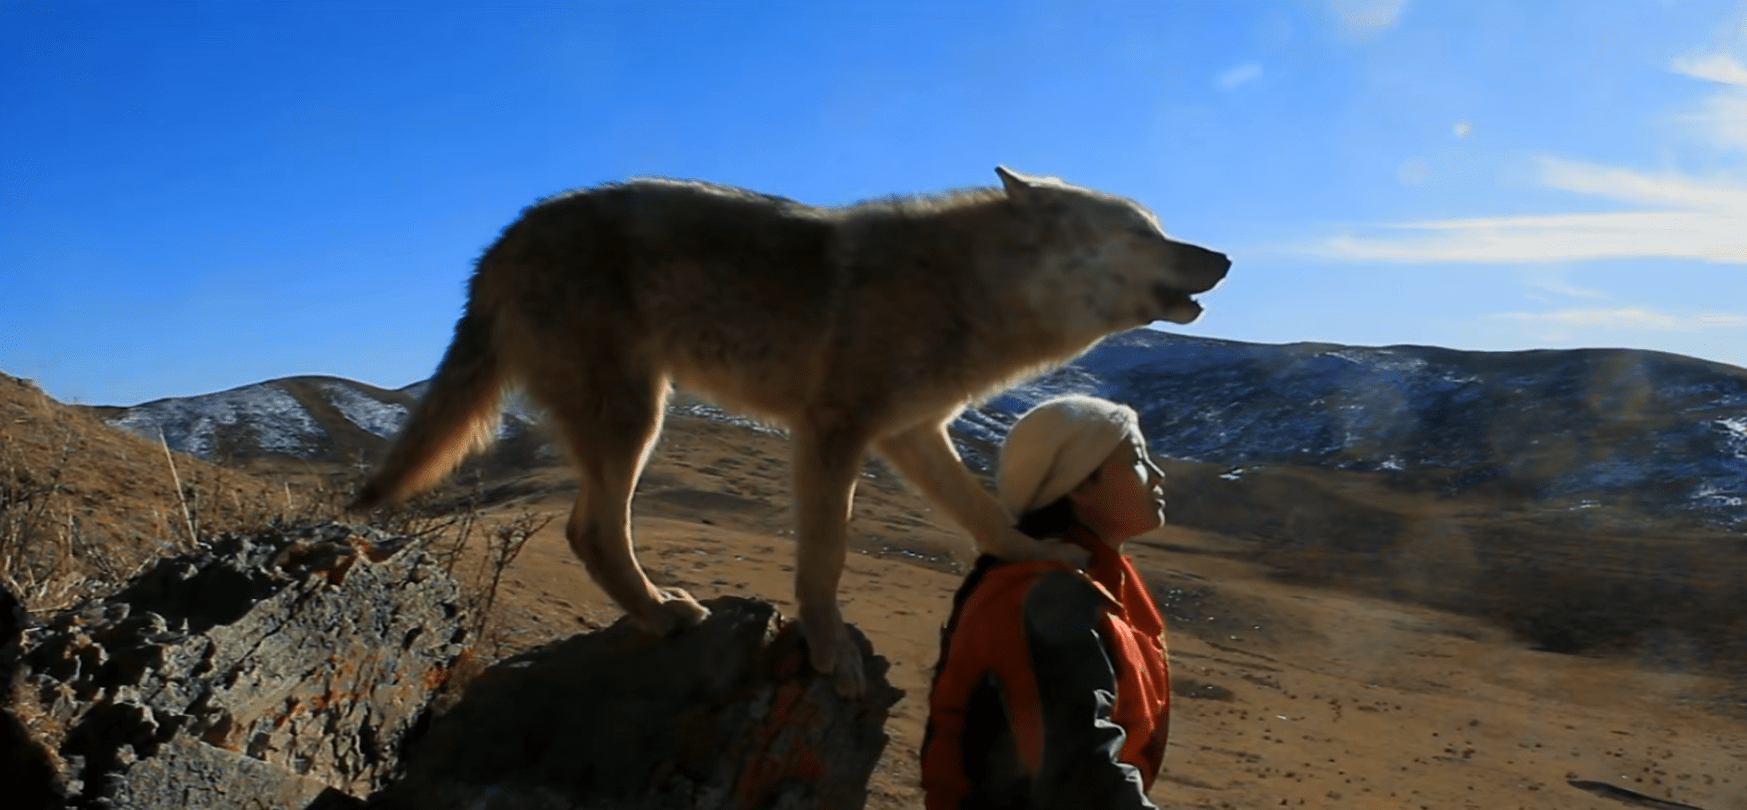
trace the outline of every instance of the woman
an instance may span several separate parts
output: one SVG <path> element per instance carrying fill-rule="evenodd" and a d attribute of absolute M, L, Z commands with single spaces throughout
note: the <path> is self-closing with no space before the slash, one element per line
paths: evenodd
<path fill-rule="evenodd" d="M 1162 471 L 1149 458 L 1134 410 L 1099 398 L 1075 396 L 1051 400 L 1029 411 L 1013 427 L 1003 445 L 997 475 L 999 497 L 1030 536 L 1081 545 L 1091 556 L 1084 572 L 1058 561 L 1006 561 L 983 555 L 955 597 L 953 614 L 945 627 L 922 751 L 922 780 L 928 810 L 988 808 L 1154 808 L 1145 794 L 1159 771 L 1167 739 L 1169 680 L 1162 618 L 1138 574 L 1119 552 L 1124 541 L 1163 525 Z"/>

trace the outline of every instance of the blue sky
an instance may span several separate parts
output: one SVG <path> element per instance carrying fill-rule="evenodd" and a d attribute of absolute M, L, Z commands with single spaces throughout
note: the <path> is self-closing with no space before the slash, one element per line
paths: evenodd
<path fill-rule="evenodd" d="M 395 388 L 430 375 L 448 342 L 474 258 L 525 205 L 553 192 L 643 174 L 696 177 L 831 205 L 874 195 L 994 184 L 996 163 L 1128 195 L 1152 207 L 1176 236 L 1230 253 L 1235 268 L 1187 333 L 1255 342 L 1414 343 L 1484 350 L 1594 346 L 1660 349 L 1747 367 L 1747 4 L 1722 0 L 1149 0 L 1133 2 L 694 2 L 497 4 L 285 2 L 68 3 L 3 1 L 0 24 L 0 371 L 32 378 L 59 399 L 106 405 L 204 393 L 277 376 L 324 372 Z"/>

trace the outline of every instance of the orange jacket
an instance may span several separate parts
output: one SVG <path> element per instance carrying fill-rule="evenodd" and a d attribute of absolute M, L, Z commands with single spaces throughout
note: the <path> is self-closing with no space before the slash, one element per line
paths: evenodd
<path fill-rule="evenodd" d="M 930 714 L 922 752 L 922 779 L 928 810 L 983 808 L 1153 808 L 1145 794 L 1161 767 L 1168 729 L 1170 690 L 1163 621 L 1143 582 L 1126 559 L 1087 532 L 1077 531 L 1067 538 L 1093 552 L 1086 573 L 1056 561 L 1005 562 L 985 555 L 955 597 L 955 608 L 942 635 L 942 653 L 930 697 Z"/>

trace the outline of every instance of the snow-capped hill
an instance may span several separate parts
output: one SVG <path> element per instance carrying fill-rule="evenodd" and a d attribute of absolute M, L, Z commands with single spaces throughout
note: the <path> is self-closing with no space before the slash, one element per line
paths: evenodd
<path fill-rule="evenodd" d="M 955 427 L 986 442 L 997 440 L 1018 413 L 1043 398 L 1070 391 L 1098 394 L 1136 407 L 1155 453 L 1180 459 L 1238 465 L 1285 463 L 1416 476 L 1420 480 L 1439 480 L 1451 493 L 1474 489 L 1538 498 L 1621 503 L 1651 509 L 1696 512 L 1727 525 L 1747 525 L 1747 369 L 1657 352 L 1626 350 L 1471 352 L 1413 346 L 1371 348 L 1309 343 L 1267 346 L 1136 330 L 1109 338 L 1066 367 L 1002 395 L 955 422 Z"/>
<path fill-rule="evenodd" d="M 385 439 L 392 438 L 400 429 L 410 415 L 410 406 L 398 401 L 385 401 L 365 393 L 352 383 L 336 380 L 324 380 L 316 384 L 326 400 L 336 408 L 348 421 L 367 432 Z M 422 396 L 422 389 L 414 397 Z"/>
<path fill-rule="evenodd" d="M 162 399 L 126 408 L 98 408 L 109 424 L 157 441 L 160 431 L 171 448 L 213 461 L 278 455 L 316 461 L 358 462 L 377 458 L 388 440 L 398 433 L 429 385 L 425 380 L 394 391 L 336 377 L 302 376 L 266 381 L 206 395 Z M 508 399 L 499 431 L 500 440 L 525 433 L 539 420 L 533 410 L 520 396 Z"/>
<path fill-rule="evenodd" d="M 1384 474 L 1422 486 L 1566 502 L 1573 508 L 1601 504 L 1693 515 L 1728 526 L 1747 526 L 1747 369 L 1655 352 L 1620 350 L 1469 352 L 1411 345 L 1374 348 L 1311 343 L 1268 345 L 1198 338 L 1140 329 L 1109 337 L 1072 363 L 966 410 L 951 427 L 970 466 L 987 471 L 999 441 L 1018 414 L 1049 396 L 1078 392 L 1104 396 L 1136 407 L 1155 453 L 1172 458 L 1229 465 L 1290 464 Z M 161 400 L 125 409 L 100 409 L 111 423 L 155 439 L 160 428 L 172 448 L 213 459 L 277 455 L 355 463 L 376 460 L 428 387 L 428 380 L 393 391 L 332 377 L 294 377 L 202 396 Z M 506 401 L 500 438 L 519 436 L 539 421 L 538 412 L 514 394 Z M 680 413 L 747 422 L 705 404 L 674 404 Z"/>
<path fill-rule="evenodd" d="M 226 449 L 246 441 L 261 452 L 307 457 L 325 436 L 305 406 L 278 382 L 264 382 L 198 397 L 160 399 L 126 409 L 122 415 L 107 420 L 109 424 L 153 440 L 162 438 L 171 448 L 210 460 Z"/>

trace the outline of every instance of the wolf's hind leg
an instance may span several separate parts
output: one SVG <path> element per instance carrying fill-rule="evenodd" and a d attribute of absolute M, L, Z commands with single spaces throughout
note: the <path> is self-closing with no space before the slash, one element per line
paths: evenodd
<path fill-rule="evenodd" d="M 927 421 L 882 438 L 878 443 L 879 453 L 932 502 L 972 536 L 978 551 L 1006 559 L 1060 559 L 1081 567 L 1087 563 L 1090 554 L 1073 544 L 1038 541 L 1018 531 L 1004 508 L 971 474 L 951 445 L 944 421 Z"/>
<path fill-rule="evenodd" d="M 567 540 L 596 583 L 645 630 L 663 635 L 701 622 L 709 613 L 690 594 L 679 588 L 658 588 L 650 581 L 636 559 L 630 527 L 630 504 L 636 483 L 661 426 L 667 381 L 658 378 L 604 382 L 596 378 L 585 385 L 547 382 L 536 395 L 559 424 L 579 472 L 579 492 L 566 529 Z"/>
<path fill-rule="evenodd" d="M 793 430 L 793 468 L 797 525 L 796 591 L 803 633 L 808 645 L 811 663 L 817 672 L 833 675 L 838 695 L 858 698 L 866 689 L 861 652 L 849 635 L 838 604 L 837 593 L 846 558 L 847 526 L 864 448 L 860 435 L 849 431 L 825 431 L 810 426 Z"/>

